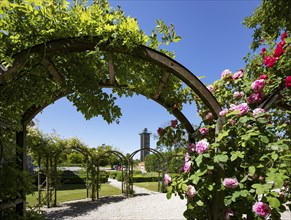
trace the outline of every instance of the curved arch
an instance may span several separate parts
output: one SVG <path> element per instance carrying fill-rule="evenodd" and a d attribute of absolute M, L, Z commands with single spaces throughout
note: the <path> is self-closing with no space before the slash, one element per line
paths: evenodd
<path fill-rule="evenodd" d="M 109 46 L 109 43 L 105 42 L 99 43 L 100 38 L 95 37 L 90 39 L 85 37 L 74 38 L 60 39 L 47 42 L 22 51 L 16 54 L 15 54 L 12 66 L 0 75 L 0 85 L 4 85 L 9 79 L 17 75 L 19 69 L 25 66 L 26 61 L 31 54 L 38 54 L 43 56 L 45 53 L 45 57 L 49 57 L 76 52 L 95 50 L 96 46 L 100 51 L 107 51 L 132 55 L 155 64 L 162 68 L 167 72 L 171 73 L 188 85 L 202 100 L 213 114 L 215 118 L 218 118 L 221 108 L 219 104 L 212 94 L 200 80 L 185 67 L 173 59 L 162 53 L 145 46 L 138 46 L 130 51 L 125 48 L 114 48 Z M 57 76 L 53 77 L 58 80 Z M 158 100 L 159 96 L 155 99 Z"/>
<path fill-rule="evenodd" d="M 137 153 L 141 151 L 146 149 L 147 150 L 151 151 L 155 155 L 159 158 L 157 159 L 161 159 L 162 167 L 162 176 L 164 176 L 165 172 L 164 166 L 165 164 L 164 157 L 160 152 L 155 149 L 151 148 L 140 148 L 132 153 L 129 158 L 130 158 L 131 163 L 130 170 L 130 177 L 132 181 L 130 181 L 130 188 L 132 193 L 133 191 L 133 158 L 136 154 Z M 158 191 L 163 192 L 164 190 L 164 183 L 162 180 L 162 186 L 160 186 L 160 181 L 158 181 Z M 160 169 L 158 173 L 158 177 L 160 180 Z"/>
<path fill-rule="evenodd" d="M 121 152 L 113 150 L 108 150 L 110 151 L 104 151 L 104 154 L 101 155 L 100 155 L 96 158 L 97 164 L 97 186 L 99 186 L 99 180 L 100 172 L 99 161 L 103 155 L 106 154 L 113 154 L 118 157 L 121 161 L 121 162 L 125 161 L 127 166 L 129 166 L 129 162 L 128 158 L 125 157 Z M 128 196 L 128 178 L 127 170 L 126 169 L 125 176 L 125 180 L 124 177 L 124 172 L 122 168 L 121 181 L 121 189 L 123 194 L 124 192 L 124 187 L 125 189 L 125 195 Z M 99 191 L 97 188 L 97 200 L 99 197 Z M 125 181 L 125 186 L 124 184 Z"/>
<path fill-rule="evenodd" d="M 184 125 L 186 129 L 189 134 L 193 134 L 195 130 L 189 121 L 183 113 L 178 109 L 171 106 L 166 106 L 164 102 L 160 99 L 159 100 L 151 99 L 156 102 L 168 110 L 170 109 L 173 115 Z M 46 105 L 42 106 L 38 106 L 34 105 L 23 114 L 22 121 L 23 124 L 26 125 L 39 113 L 49 105 L 53 103 L 47 103 Z M 57 94 L 53 102 L 57 101 L 57 100 L 66 96 L 69 94 L 70 94 L 70 92 L 66 92 L 68 93 Z M 108 84 L 109 85 L 104 85 L 101 87 L 108 88 L 114 88 L 114 87 Z M 189 135 L 189 138 L 191 138 L 191 135 Z M 144 95 L 145 96 L 146 95 L 142 94 L 140 95 Z"/>
<path fill-rule="evenodd" d="M 136 154 L 137 153 L 143 150 L 148 150 L 152 152 L 157 155 L 159 155 L 159 158 L 162 158 L 164 161 L 164 158 L 162 154 L 158 151 L 152 148 L 141 148 L 135 151 L 130 155 L 130 159 L 134 159 L 133 158 Z"/>

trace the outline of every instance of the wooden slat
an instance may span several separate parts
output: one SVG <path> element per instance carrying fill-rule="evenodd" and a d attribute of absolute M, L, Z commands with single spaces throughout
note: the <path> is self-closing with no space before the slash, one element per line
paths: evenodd
<path fill-rule="evenodd" d="M 116 81 L 115 76 L 114 65 L 113 58 L 113 54 L 111 53 L 109 53 L 109 59 L 108 63 L 109 67 L 109 83 L 110 85 L 114 85 Z"/>
<path fill-rule="evenodd" d="M 47 59 L 44 59 L 42 62 L 42 64 L 46 67 L 49 72 L 53 77 L 54 80 L 60 85 L 64 84 L 63 83 L 63 81 L 59 73 L 56 69 L 54 65 Z"/>
<path fill-rule="evenodd" d="M 164 88 L 170 75 L 172 75 L 168 72 L 165 72 L 161 79 L 161 83 L 159 85 L 153 98 L 156 99 L 158 99 Z"/>

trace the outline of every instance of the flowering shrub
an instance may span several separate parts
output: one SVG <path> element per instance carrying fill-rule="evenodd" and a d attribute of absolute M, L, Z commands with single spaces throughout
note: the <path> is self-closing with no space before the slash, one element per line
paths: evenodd
<path fill-rule="evenodd" d="M 222 72 L 221 79 L 211 84 L 210 89 L 221 105 L 223 109 L 219 114 L 224 123 L 219 127 L 210 112 L 199 99 L 195 97 L 199 112 L 205 125 L 200 125 L 196 137 L 201 139 L 189 144 L 184 166 L 180 176 L 175 177 L 169 185 L 167 197 L 170 198 L 172 193 L 178 194 L 182 198 L 187 199 L 187 209 L 183 215 L 189 219 L 238 219 L 246 215 L 248 219 L 260 219 L 268 217 L 272 219 L 280 219 L 280 214 L 286 210 L 285 204 L 290 200 L 290 173 L 291 169 L 290 162 L 291 158 L 290 151 L 291 138 L 290 125 L 290 117 L 291 109 L 280 110 L 278 106 L 289 106 L 291 98 L 290 87 L 291 82 L 290 69 L 290 39 L 285 32 L 278 44 L 271 44 L 270 49 L 263 48 L 260 54 L 256 55 L 251 59 L 247 58 L 248 63 L 245 69 L 233 73 L 227 69 Z M 259 105 L 275 91 L 278 91 L 277 99 L 273 99 L 273 106 L 264 109 Z"/>

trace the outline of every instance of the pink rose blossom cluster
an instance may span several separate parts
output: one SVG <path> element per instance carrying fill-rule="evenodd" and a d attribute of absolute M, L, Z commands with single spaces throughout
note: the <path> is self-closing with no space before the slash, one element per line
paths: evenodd
<path fill-rule="evenodd" d="M 190 143 L 188 149 L 189 152 L 191 153 L 195 152 L 195 149 L 196 147 L 194 143 Z"/>
<path fill-rule="evenodd" d="M 260 115 L 258 114 L 264 113 L 264 109 L 260 108 L 257 108 L 253 110 L 253 117 L 256 118 Z"/>
<path fill-rule="evenodd" d="M 221 78 L 224 79 L 230 78 L 232 74 L 232 73 L 229 69 L 225 69 L 221 74 Z"/>
<path fill-rule="evenodd" d="M 188 162 L 190 160 L 190 156 L 188 152 L 187 152 L 184 157 L 185 162 Z"/>
<path fill-rule="evenodd" d="M 164 179 L 165 184 L 168 185 L 171 183 L 171 178 L 169 174 L 165 174 Z"/>
<path fill-rule="evenodd" d="M 219 112 L 220 117 L 221 116 L 223 116 L 227 114 L 228 113 L 228 109 L 225 109 Z"/>
<path fill-rule="evenodd" d="M 207 112 L 206 119 L 208 120 L 212 120 L 213 119 L 213 115 L 210 111 L 208 114 Z"/>
<path fill-rule="evenodd" d="M 235 80 L 243 77 L 243 70 L 238 70 L 240 71 L 235 72 L 232 77 L 233 80 Z"/>
<path fill-rule="evenodd" d="M 207 85 L 207 89 L 211 92 L 213 92 L 214 88 L 213 85 L 209 85 L 208 87 Z"/>
<path fill-rule="evenodd" d="M 224 178 L 223 183 L 223 184 L 225 187 L 226 188 L 236 188 L 238 185 L 239 184 L 236 178 Z"/>
<path fill-rule="evenodd" d="M 251 104 L 253 103 L 257 103 L 261 102 L 264 97 L 264 93 L 261 91 L 257 92 L 252 93 L 248 98 L 247 96 L 247 103 Z"/>
<path fill-rule="evenodd" d="M 244 93 L 245 92 L 240 91 L 236 91 L 236 93 L 235 91 L 233 95 L 235 99 L 236 97 L 238 99 L 243 97 Z"/>
<path fill-rule="evenodd" d="M 201 140 L 196 144 L 196 149 L 195 149 L 198 154 L 201 154 L 207 151 L 208 151 L 209 147 L 209 144 L 207 140 L 205 139 Z"/>
<path fill-rule="evenodd" d="M 193 198 L 195 196 L 196 192 L 195 187 L 191 185 L 188 185 L 187 190 L 187 192 L 186 193 L 189 198 Z"/>
<path fill-rule="evenodd" d="M 191 161 L 188 161 L 184 163 L 184 165 L 183 169 L 185 173 L 189 173 L 191 168 Z"/>
<path fill-rule="evenodd" d="M 257 202 L 252 206 L 252 210 L 259 216 L 262 217 L 266 217 L 271 213 L 271 209 L 268 205 L 268 204 L 261 202 Z"/>
<path fill-rule="evenodd" d="M 242 116 L 248 113 L 249 109 L 248 104 L 246 103 L 242 103 L 238 105 L 231 104 L 230 106 L 230 110 L 239 110 L 238 116 Z"/>
<path fill-rule="evenodd" d="M 263 79 L 260 79 L 256 80 L 252 83 L 251 88 L 256 92 L 260 91 L 264 88 L 265 84 L 265 80 Z"/>
<path fill-rule="evenodd" d="M 207 135 L 208 133 L 208 128 L 202 127 L 204 128 L 200 128 L 199 131 L 202 135 Z"/>

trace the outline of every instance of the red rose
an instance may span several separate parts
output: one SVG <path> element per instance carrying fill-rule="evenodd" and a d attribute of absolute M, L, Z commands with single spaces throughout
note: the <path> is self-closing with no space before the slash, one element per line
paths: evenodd
<path fill-rule="evenodd" d="M 276 57 L 266 56 L 264 59 L 264 63 L 267 67 L 268 68 L 269 68 L 275 65 L 277 58 Z"/>
<path fill-rule="evenodd" d="M 280 57 L 284 52 L 284 51 L 283 47 L 279 44 L 278 44 L 274 51 L 274 57 Z"/>
<path fill-rule="evenodd" d="M 259 54 L 263 55 L 264 55 L 264 54 L 266 50 L 266 48 L 262 48 L 261 53 Z"/>
<path fill-rule="evenodd" d="M 284 32 L 281 36 L 281 40 L 284 40 L 287 36 L 287 32 Z"/>
<path fill-rule="evenodd" d="M 291 87 L 291 76 L 287 76 L 285 80 L 285 86 L 287 87 Z"/>
<path fill-rule="evenodd" d="M 178 124 L 178 120 L 171 120 L 171 127 L 176 128 L 177 124 Z"/>
<path fill-rule="evenodd" d="M 261 72 L 259 79 L 264 79 L 264 80 L 268 79 L 268 76 L 266 74 L 262 74 Z"/>
<path fill-rule="evenodd" d="M 278 46 L 279 45 L 283 47 L 286 43 L 285 40 L 281 40 L 283 41 L 279 42 Z"/>
<path fill-rule="evenodd" d="M 157 131 L 160 137 L 161 136 L 164 134 L 164 129 L 160 127 L 159 127 Z"/>

